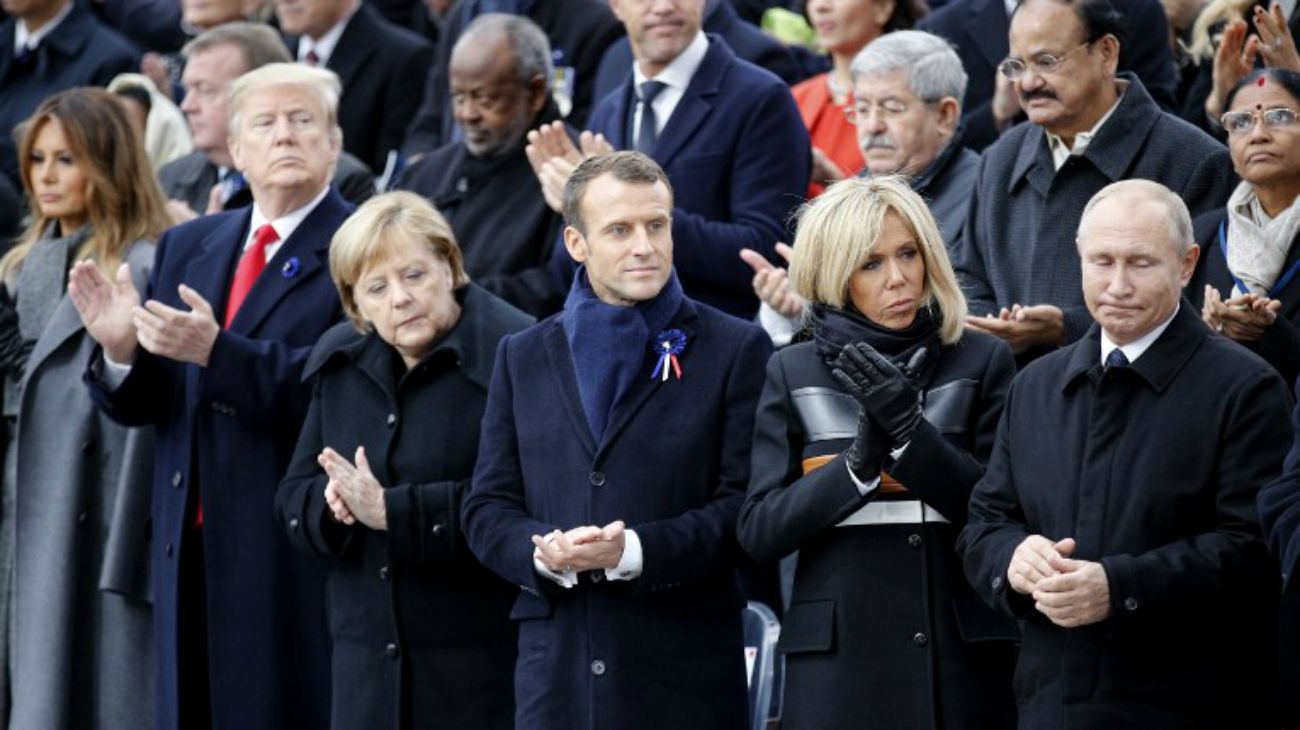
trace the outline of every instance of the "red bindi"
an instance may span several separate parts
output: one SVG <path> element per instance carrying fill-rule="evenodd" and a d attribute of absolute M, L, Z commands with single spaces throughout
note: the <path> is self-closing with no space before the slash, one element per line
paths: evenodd
<path fill-rule="evenodd" d="M 1257 86 L 1262 87 L 1264 87 L 1266 83 L 1266 77 L 1261 76 L 1257 81 Z"/>

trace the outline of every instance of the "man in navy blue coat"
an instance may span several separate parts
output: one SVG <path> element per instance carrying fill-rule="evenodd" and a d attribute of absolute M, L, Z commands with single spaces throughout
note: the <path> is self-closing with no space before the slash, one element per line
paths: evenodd
<path fill-rule="evenodd" d="M 77 264 L 69 288 L 89 332 L 102 346 L 85 375 L 93 398 L 114 419 L 130 425 L 156 425 L 152 520 L 155 637 L 157 649 L 157 728 L 326 728 L 329 705 L 329 645 L 323 615 L 323 570 L 296 557 L 273 517 L 273 497 L 291 456 L 311 393 L 301 382 L 302 367 L 317 338 L 342 316 L 328 269 L 328 242 L 352 209 L 328 183 L 342 143 L 336 116 L 339 84 L 332 72 L 284 63 L 267 65 L 236 80 L 230 91 L 231 155 L 253 191 L 252 207 L 206 216 L 168 231 L 159 242 L 147 302 L 141 307 L 122 271 L 113 284 L 90 263 Z"/>
<path fill-rule="evenodd" d="M 642 154 L 625 152 L 591 158 L 577 167 L 565 189 L 565 249 L 581 264 L 562 313 L 501 342 L 483 423 L 477 467 L 463 517 L 468 544 L 481 562 L 521 589 L 511 615 L 520 628 L 516 691 L 518 728 L 745 728 L 746 695 L 734 527 L 748 478 L 754 414 L 770 346 L 762 330 L 684 297 L 673 271 L 673 194 L 664 171 Z"/>
<path fill-rule="evenodd" d="M 750 286 L 751 270 L 738 258 L 742 248 L 750 248 L 775 261 L 775 243 L 789 239 L 786 223 L 792 210 L 804 200 L 811 168 L 809 136 L 788 87 L 774 75 L 737 57 L 720 37 L 701 31 L 704 0 L 678 0 L 668 3 L 639 0 L 612 0 L 611 7 L 625 26 L 636 62 L 618 89 L 599 102 L 586 127 L 617 149 L 634 149 L 649 155 L 666 171 L 675 190 L 676 206 L 673 212 L 673 237 L 678 245 L 677 270 L 687 296 L 745 319 L 756 315 L 759 303 Z M 560 129 L 550 129 L 543 153 L 536 144 L 530 154 L 548 200 L 555 207 L 577 151 L 552 154 L 559 143 L 568 144 Z M 641 102 L 645 93 L 653 94 L 648 104 Z"/>

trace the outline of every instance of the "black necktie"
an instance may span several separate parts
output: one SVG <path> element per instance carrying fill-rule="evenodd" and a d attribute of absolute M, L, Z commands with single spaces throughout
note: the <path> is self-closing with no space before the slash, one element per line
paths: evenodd
<path fill-rule="evenodd" d="M 635 146 L 636 150 L 647 155 L 652 155 L 657 139 L 657 122 L 654 110 L 652 105 L 655 98 L 668 86 L 660 81 L 645 81 L 639 87 L 639 93 L 641 108 L 641 117 Z"/>
<path fill-rule="evenodd" d="M 1117 347 L 1110 352 L 1107 356 L 1105 362 L 1106 369 L 1117 368 L 1124 368 L 1129 366 L 1130 362 L 1121 349 Z"/>

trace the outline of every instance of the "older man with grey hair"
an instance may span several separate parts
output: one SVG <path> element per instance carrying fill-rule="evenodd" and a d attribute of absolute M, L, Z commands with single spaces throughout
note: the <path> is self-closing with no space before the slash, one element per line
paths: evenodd
<path fill-rule="evenodd" d="M 427 197 L 451 223 L 464 255 L 465 270 L 475 282 L 535 316 L 543 317 L 559 310 L 564 293 L 560 280 L 546 266 L 563 225 L 561 219 L 546 203 L 524 151 L 527 131 L 562 118 L 549 92 L 548 80 L 552 77 L 550 45 L 544 32 L 526 17 L 493 12 L 477 17 L 460 36 L 453 49 L 450 64 L 450 106 L 463 137 L 434 150 L 406 169 L 395 185 Z"/>
<path fill-rule="evenodd" d="M 868 44 L 852 61 L 853 105 L 846 110 L 856 127 L 858 141 L 866 163 L 861 175 L 903 174 L 909 177 L 913 188 L 927 201 L 949 249 L 961 232 L 979 167 L 979 155 L 962 145 L 961 104 L 968 78 L 956 53 L 944 39 L 926 32 L 905 30 L 889 33 Z M 756 252 L 745 250 L 740 256 L 755 269 L 754 288 L 763 303 L 759 320 L 780 345 L 788 340 L 792 326 L 776 315 L 797 319 L 803 312 L 803 302 L 789 287 L 785 269 L 774 266 Z M 789 249 L 782 243 L 777 251 L 788 257 Z"/>
<path fill-rule="evenodd" d="M 1264 360 L 1211 331 L 1181 296 L 1198 259 L 1187 208 L 1179 196 L 1154 181 L 1128 180 L 1105 186 L 1086 204 L 1077 231 L 1083 298 L 1094 323 L 1082 338 L 1031 363 L 1012 383 L 987 471 L 972 493 L 968 523 L 958 538 L 967 576 L 985 600 L 1021 621 L 1023 638 L 1016 675 L 1021 728 L 1265 728 L 1271 699 L 1278 571 L 1260 534 L 1254 499 L 1260 487 L 1279 474 L 1289 441 L 1286 385 Z"/>
<path fill-rule="evenodd" d="M 293 452 L 311 392 L 301 381 L 302 365 L 320 335 L 341 318 L 340 302 L 329 274 L 328 249 L 333 234 L 353 209 L 329 184 L 342 144 L 336 117 L 340 83 L 331 71 L 275 62 L 240 77 L 230 89 L 228 122 L 230 159 L 248 180 L 254 203 L 243 209 L 205 216 L 171 229 L 161 238 L 143 307 L 125 269 L 111 282 L 93 263 L 81 262 L 72 271 L 68 291 L 90 335 L 101 345 L 85 376 L 93 399 L 113 419 L 128 425 L 155 425 L 156 441 L 152 490 L 152 544 L 158 730 L 189 728 L 272 729 L 327 727 L 330 703 L 329 641 L 323 618 L 323 568 L 294 556 L 273 516 L 271 502 Z"/>

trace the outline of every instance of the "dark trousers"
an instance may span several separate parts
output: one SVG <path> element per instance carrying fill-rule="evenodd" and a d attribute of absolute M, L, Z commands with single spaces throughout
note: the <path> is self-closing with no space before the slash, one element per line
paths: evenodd
<path fill-rule="evenodd" d="M 180 553 L 181 560 L 178 604 L 179 708 L 180 727 L 186 729 L 212 728 L 209 673 L 205 563 L 201 529 L 186 527 Z"/>

